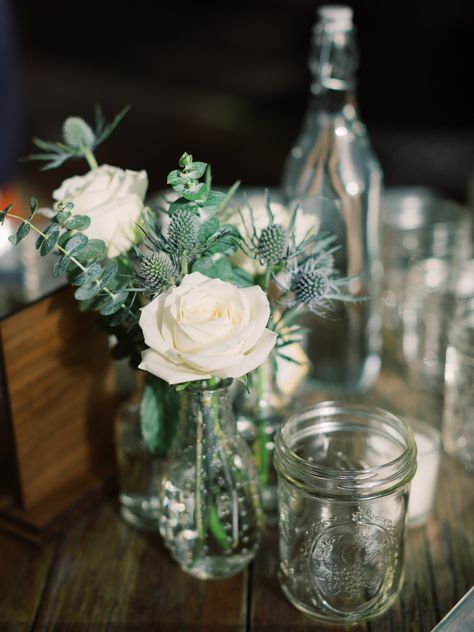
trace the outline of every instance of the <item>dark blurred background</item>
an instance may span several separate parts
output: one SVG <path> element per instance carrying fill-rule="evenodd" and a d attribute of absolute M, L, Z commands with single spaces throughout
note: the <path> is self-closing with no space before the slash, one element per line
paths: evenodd
<path fill-rule="evenodd" d="M 71 114 L 92 118 L 94 104 L 99 102 L 110 117 L 128 103 L 133 108 L 111 139 L 98 151 L 98 160 L 134 169 L 146 168 L 150 176 L 150 190 L 164 187 L 166 174 L 185 150 L 212 164 L 216 184 L 241 179 L 244 185 L 277 185 L 285 157 L 302 123 L 308 97 L 310 79 L 307 64 L 311 29 L 319 3 L 312 0 L 278 0 L 207 2 L 128 2 L 85 0 L 79 2 L 14 0 L 11 5 L 16 33 L 22 109 L 18 154 L 29 154 L 31 136 L 59 140 L 61 120 Z M 474 58 L 474 2 L 470 0 L 361 0 L 348 3 L 354 8 L 360 54 L 358 93 L 361 113 L 384 169 L 386 184 L 428 185 L 462 201 L 466 196 L 468 179 L 474 171 L 474 145 L 472 69 Z M 73 165 L 47 175 L 41 182 L 54 186 L 78 167 Z M 36 178 L 38 164 L 20 167 L 19 177 Z"/>

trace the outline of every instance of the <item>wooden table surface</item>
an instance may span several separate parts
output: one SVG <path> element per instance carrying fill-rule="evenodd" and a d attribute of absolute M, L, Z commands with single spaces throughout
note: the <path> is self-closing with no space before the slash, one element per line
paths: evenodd
<path fill-rule="evenodd" d="M 339 630 L 340 626 L 326 626 L 308 619 L 286 601 L 277 582 L 277 533 L 274 527 L 268 528 L 263 545 L 256 559 L 246 571 L 228 580 L 203 582 L 186 575 L 171 561 L 158 535 L 145 534 L 132 529 L 119 519 L 116 499 L 110 498 L 82 516 L 65 531 L 40 549 L 0 532 L 0 631 L 35 630 L 112 630 L 127 631 L 141 630 L 186 631 L 251 630 L 255 631 L 292 630 Z M 346 628 L 358 632 L 414 632 L 431 630 L 474 583 L 474 506 L 473 477 L 451 458 L 443 456 L 434 512 L 426 526 L 408 532 L 406 540 L 406 570 L 404 588 L 396 605 L 384 615 L 366 624 Z M 375 387 L 362 399 L 396 412 L 417 416 L 439 425 L 442 409 L 441 400 L 415 390 L 394 371 L 384 370 Z"/>

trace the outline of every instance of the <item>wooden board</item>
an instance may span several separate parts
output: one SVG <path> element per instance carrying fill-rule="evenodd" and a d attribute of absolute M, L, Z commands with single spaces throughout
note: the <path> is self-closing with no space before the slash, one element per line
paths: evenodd
<path fill-rule="evenodd" d="M 110 478 L 114 468 L 113 421 L 115 410 L 114 377 L 105 335 L 96 330 L 96 315 L 80 313 L 70 288 L 64 288 L 0 321 L 0 345 L 3 379 L 0 383 L 3 414 L 10 435 L 9 454 L 14 456 L 17 488 L 16 505 L 0 501 L 0 511 L 9 513 L 15 506 L 15 522 L 21 521 L 21 510 L 25 521 L 40 529 L 73 506 L 83 497 L 99 488 L 106 477 Z M 2 429 L 3 444 L 7 439 L 6 429 Z"/>

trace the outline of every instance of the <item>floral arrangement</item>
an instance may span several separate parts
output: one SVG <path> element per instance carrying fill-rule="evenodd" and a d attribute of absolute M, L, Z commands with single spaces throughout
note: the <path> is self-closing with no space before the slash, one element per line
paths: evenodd
<path fill-rule="evenodd" d="M 196 385 L 209 390 L 211 404 L 198 414 L 198 453 L 195 457 L 197 537 L 187 569 L 195 564 L 206 539 L 201 497 L 202 441 L 206 417 L 213 422 L 214 444 L 229 447 L 221 430 L 215 430 L 219 403 L 212 391 L 230 377 L 244 381 L 269 357 L 276 372 L 279 359 L 297 362 L 286 350 L 301 342 L 304 331 L 296 320 L 305 309 L 321 314 L 336 300 L 352 300 L 345 288 L 349 279 L 340 277 L 333 266 L 334 240 L 330 235 L 316 235 L 311 228 L 302 231 L 297 208 L 283 217 L 276 217 L 267 193 L 264 213 L 256 214 L 250 204 L 235 202 L 238 183 L 225 193 L 212 188 L 210 167 L 184 152 L 179 161 L 179 168 L 170 172 L 166 181 L 174 193 L 164 206 L 154 210 L 146 204 L 148 174 L 97 163 L 94 152 L 120 122 L 126 109 L 108 123 L 98 107 L 94 129 L 81 118 L 71 117 L 64 122 L 62 142 L 33 141 L 42 152 L 29 158 L 45 161 L 47 169 L 58 167 L 69 159 L 85 158 L 90 171 L 65 180 L 53 193 L 54 209 L 44 212 L 51 222 L 43 230 L 33 220 L 38 211 L 38 202 L 31 197 L 28 218 L 13 213 L 11 206 L 0 212 L 0 225 L 9 217 L 19 221 L 18 231 L 9 238 L 16 245 L 32 231 L 37 234 L 36 247 L 42 257 L 54 252 L 53 276 L 65 275 L 81 310 L 97 312 L 101 327 L 116 340 L 112 353 L 114 358 L 129 357 L 132 365 L 147 372 L 140 408 L 142 432 L 150 451 L 163 454 L 168 450 L 175 416 L 164 414 L 170 384 L 176 391 L 195 392 Z M 224 532 L 218 508 L 222 503 L 215 491 L 206 506 L 208 527 L 226 554 L 240 545 L 239 537 Z M 223 476 L 234 493 L 244 479 L 243 469 L 230 467 L 222 456 Z"/>
<path fill-rule="evenodd" d="M 118 340 L 112 353 L 115 358 L 129 356 L 134 364 L 181 390 L 193 381 L 230 377 L 242 378 L 261 364 L 270 352 L 293 362 L 285 353 L 285 347 L 301 340 L 302 329 L 293 323 L 301 311 L 307 309 L 320 313 L 330 308 L 334 300 L 350 300 L 351 296 L 345 291 L 349 279 L 338 276 L 333 263 L 334 241 L 331 236 L 314 235 L 310 229 L 297 241 L 297 208 L 280 222 L 274 218 L 268 193 L 266 200 L 266 217 L 256 217 L 251 206 L 243 209 L 231 204 L 238 183 L 226 193 L 212 189 L 210 169 L 206 163 L 194 161 L 186 152 L 179 160 L 179 168 L 168 174 L 167 182 L 178 197 L 165 209 L 153 212 L 145 203 L 148 181 L 148 174 L 97 163 L 93 152 L 111 133 L 126 113 L 126 108 L 107 124 L 100 108 L 96 108 L 94 130 L 82 118 L 70 117 L 63 124 L 63 142 L 33 141 L 43 151 L 27 158 L 45 161 L 47 170 L 58 167 L 71 158 L 85 158 L 90 169 L 87 173 L 66 179 L 53 193 L 54 207 L 48 214 L 52 222 L 43 230 L 32 221 L 39 208 L 36 199 L 31 197 L 29 218 L 13 214 L 11 206 L 0 212 L 0 224 L 10 217 L 20 221 L 19 229 L 9 240 L 16 245 L 32 231 L 37 234 L 36 247 L 42 257 L 54 252 L 53 276 L 65 274 L 69 283 L 77 288 L 74 294 L 81 310 L 98 312 L 101 325 Z M 268 301 L 272 284 L 276 292 L 277 300 Z"/>

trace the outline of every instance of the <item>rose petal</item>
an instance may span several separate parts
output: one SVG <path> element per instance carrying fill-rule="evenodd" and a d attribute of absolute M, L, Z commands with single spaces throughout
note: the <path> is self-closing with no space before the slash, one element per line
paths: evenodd
<path fill-rule="evenodd" d="M 212 375 L 207 373 L 196 371 L 189 367 L 183 364 L 176 364 L 171 362 L 164 356 L 151 349 L 148 349 L 142 352 L 142 361 L 138 368 L 147 371 L 171 384 L 176 384 L 184 382 L 209 379 Z"/>
<path fill-rule="evenodd" d="M 223 378 L 229 377 L 232 378 L 238 378 L 250 372 L 262 364 L 273 348 L 277 339 L 277 334 L 269 329 L 266 329 L 255 347 L 247 353 L 241 363 L 224 369 L 213 372 L 215 376 Z"/>

